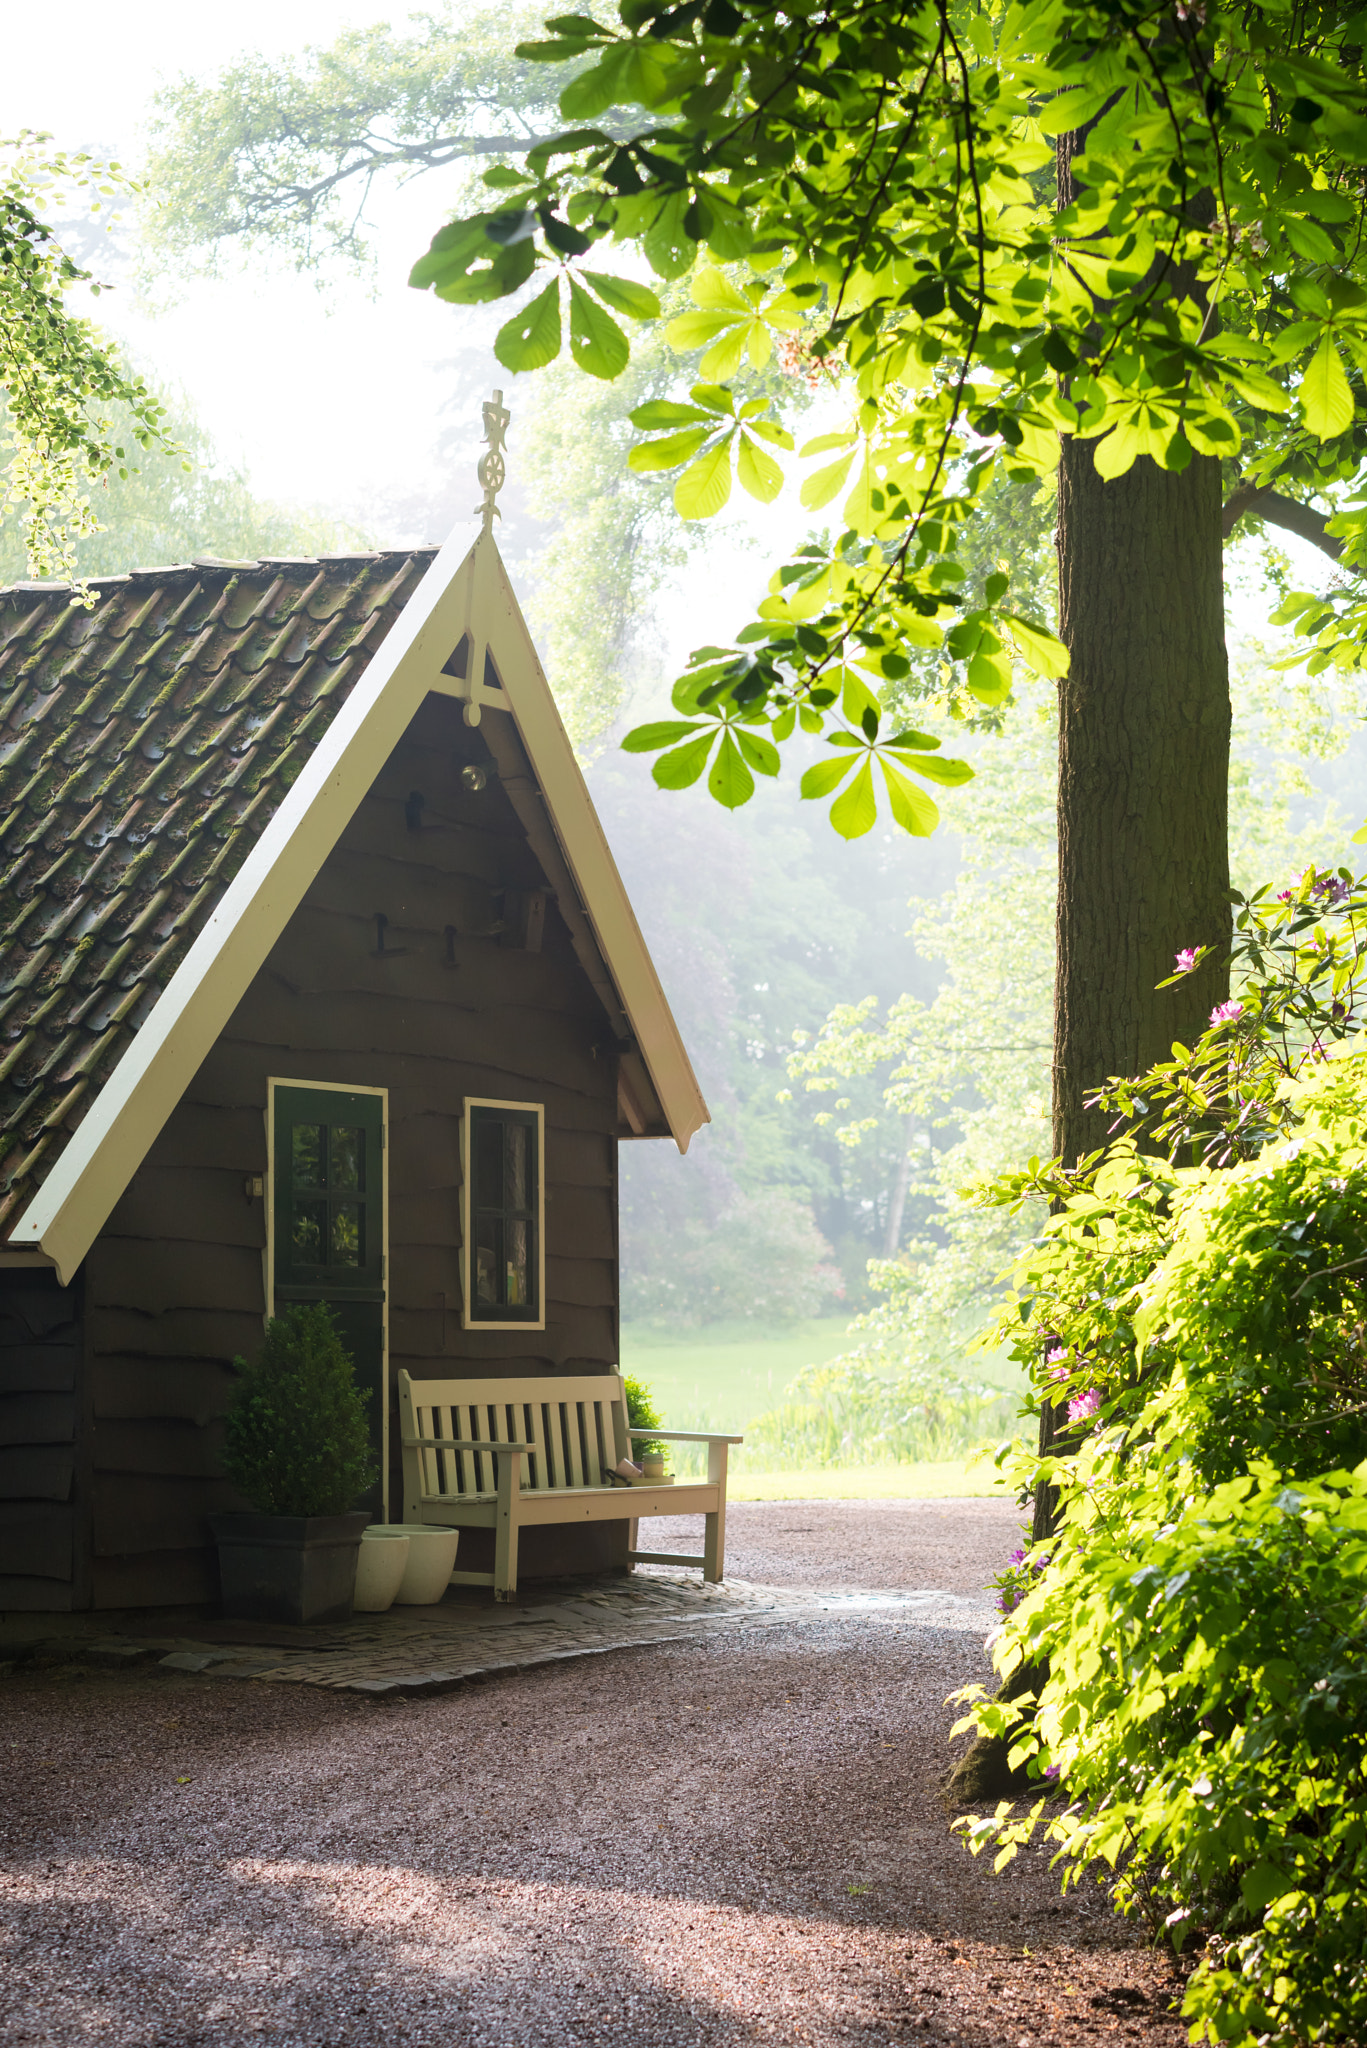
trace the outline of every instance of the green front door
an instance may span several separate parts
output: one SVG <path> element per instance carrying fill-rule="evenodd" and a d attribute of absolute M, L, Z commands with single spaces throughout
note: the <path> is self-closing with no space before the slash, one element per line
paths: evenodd
<path fill-rule="evenodd" d="M 384 1098 L 368 1093 L 277 1084 L 274 1090 L 273 1252 L 275 1313 L 291 1302 L 326 1302 L 354 1362 L 357 1382 L 366 1396 L 373 1443 L 383 1459 L 386 1392 L 384 1385 Z M 359 1504 L 381 1515 L 383 1479 Z"/>

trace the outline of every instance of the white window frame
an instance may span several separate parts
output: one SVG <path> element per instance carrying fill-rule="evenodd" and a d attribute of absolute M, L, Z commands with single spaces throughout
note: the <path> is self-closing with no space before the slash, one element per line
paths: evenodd
<path fill-rule="evenodd" d="M 540 1103 L 497 1098 L 465 1097 L 460 1124 L 461 1186 L 461 1246 L 462 1322 L 465 1331 L 544 1331 L 546 1327 L 545 1249 L 545 1106 Z M 472 1219 L 473 1191 L 470 1151 L 471 1111 L 480 1108 L 515 1111 L 535 1116 L 537 1137 L 536 1259 L 537 1317 L 502 1321 L 472 1316 L 474 1275 L 472 1271 L 473 1229 Z"/>

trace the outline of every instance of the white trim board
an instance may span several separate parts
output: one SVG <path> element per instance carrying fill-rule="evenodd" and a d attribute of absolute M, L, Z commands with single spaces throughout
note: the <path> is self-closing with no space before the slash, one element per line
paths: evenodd
<path fill-rule="evenodd" d="M 45 1253 L 66 1285 L 296 909 L 427 694 L 436 692 L 465 702 L 471 723 L 493 708 L 514 720 L 578 891 L 679 1150 L 710 1117 L 492 537 L 483 533 L 463 555 L 464 532 L 456 532 L 433 560 L 367 667 L 11 1234 L 12 1246 Z M 471 641 L 466 680 L 441 673 L 465 633 Z M 491 653 L 503 690 L 483 688 L 485 648 Z"/>

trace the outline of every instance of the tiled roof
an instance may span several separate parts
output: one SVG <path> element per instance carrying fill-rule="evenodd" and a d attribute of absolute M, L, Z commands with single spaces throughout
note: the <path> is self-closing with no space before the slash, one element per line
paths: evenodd
<path fill-rule="evenodd" d="M 94 582 L 95 607 L 83 610 L 65 587 L 22 585 L 0 592 L 0 1237 L 10 1230 L 316 744 L 357 681 L 436 551 L 420 550 L 245 563 L 203 562 Z"/>

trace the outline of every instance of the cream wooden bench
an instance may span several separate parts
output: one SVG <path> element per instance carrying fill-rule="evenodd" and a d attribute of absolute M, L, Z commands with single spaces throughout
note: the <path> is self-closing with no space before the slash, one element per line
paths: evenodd
<path fill-rule="evenodd" d="M 741 1437 L 629 1427 L 622 1379 L 616 1375 L 567 1378 L 478 1380 L 416 1380 L 403 1369 L 397 1375 L 402 1429 L 405 1520 L 495 1530 L 495 1566 L 493 1572 L 454 1571 L 452 1583 L 493 1586 L 496 1599 L 511 1600 L 516 1594 L 519 1532 L 524 1527 L 636 1519 L 653 1514 L 705 1514 L 705 1532 L 702 1556 L 627 1549 L 629 1562 L 700 1566 L 709 1583 L 723 1579 L 728 1447 Z M 708 1444 L 708 1479 L 663 1486 L 615 1484 L 605 1474 L 630 1452 L 632 1438 Z"/>

